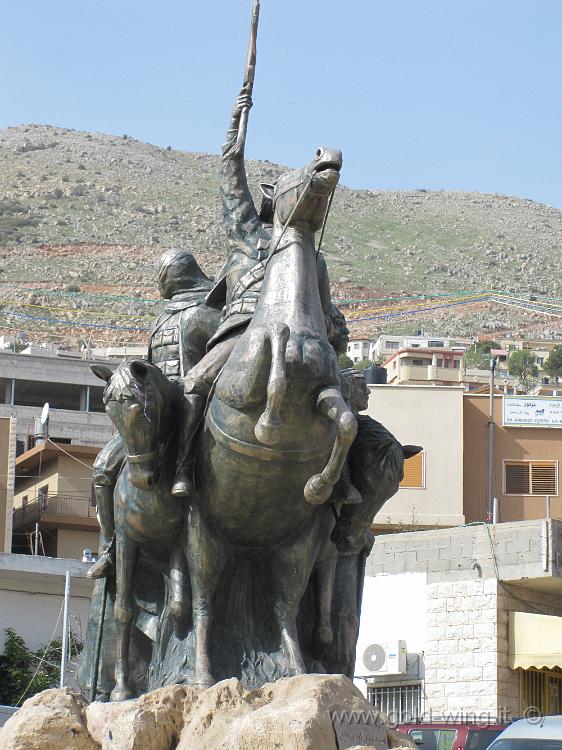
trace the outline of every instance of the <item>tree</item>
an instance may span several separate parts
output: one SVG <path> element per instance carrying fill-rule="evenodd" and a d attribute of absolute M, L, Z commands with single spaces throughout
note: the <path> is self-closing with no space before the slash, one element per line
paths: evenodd
<path fill-rule="evenodd" d="M 372 365 L 373 363 L 372 361 L 366 358 L 365 358 L 356 363 L 354 366 L 358 371 L 364 370 Z"/>
<path fill-rule="evenodd" d="M 556 345 L 551 351 L 548 358 L 544 364 L 544 369 L 551 377 L 555 378 L 556 382 L 562 377 L 562 345 Z"/>
<path fill-rule="evenodd" d="M 354 364 L 351 358 L 346 354 L 341 354 L 338 359 L 338 362 L 341 369 L 343 369 L 350 368 L 354 366 Z"/>
<path fill-rule="evenodd" d="M 508 362 L 509 373 L 519 379 L 525 390 L 526 393 L 532 381 L 538 376 L 538 368 L 536 364 L 536 356 L 529 350 L 522 349 L 514 351 L 509 355 Z"/>
<path fill-rule="evenodd" d="M 11 628 L 7 628 L 4 652 L 0 657 L 0 704 L 14 706 L 23 698 L 27 699 L 39 692 L 58 685 L 60 678 L 60 666 L 62 645 L 60 640 L 52 641 L 47 647 L 42 646 L 35 652 L 31 651 L 27 646 L 23 638 Z M 82 645 L 77 643 L 71 631 L 70 644 L 71 657 L 80 653 Z"/>
<path fill-rule="evenodd" d="M 489 363 L 491 350 L 500 348 L 499 344 L 494 341 L 486 341 L 488 340 L 478 342 L 470 349 L 465 352 L 464 359 L 464 363 L 465 367 L 484 369 L 490 369 L 490 365 Z"/>

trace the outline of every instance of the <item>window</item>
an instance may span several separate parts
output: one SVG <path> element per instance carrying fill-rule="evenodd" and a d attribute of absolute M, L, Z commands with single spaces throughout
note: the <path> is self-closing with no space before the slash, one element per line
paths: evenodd
<path fill-rule="evenodd" d="M 558 465 L 556 461 L 516 461 L 506 460 L 504 464 L 504 495 L 523 495 L 558 496 Z"/>
<path fill-rule="evenodd" d="M 431 339 L 428 343 L 428 347 L 431 348 L 444 347 L 444 342 L 442 341 L 431 341 Z"/>
<path fill-rule="evenodd" d="M 454 360 L 454 368 L 456 369 L 460 369 L 460 360 Z"/>
<path fill-rule="evenodd" d="M 427 360 L 421 359 L 412 359 L 412 366 L 427 366 L 428 362 Z"/>
<path fill-rule="evenodd" d="M 401 488 L 425 488 L 425 452 L 422 451 L 416 455 L 404 461 L 404 477 L 400 485 Z"/>
<path fill-rule="evenodd" d="M 388 686 L 368 686 L 368 700 L 378 709 L 387 715 L 393 723 L 415 722 L 423 715 L 422 700 L 422 683 L 411 684 Z"/>
<path fill-rule="evenodd" d="M 457 729 L 436 729 L 424 728 L 422 729 L 411 729 L 408 733 L 411 739 L 426 750 L 453 750 L 453 746 L 456 738 L 457 733 Z"/>
<path fill-rule="evenodd" d="M 393 350 L 398 350 L 399 346 L 399 342 L 393 341 L 386 341 L 385 344 L 385 348 Z"/>
<path fill-rule="evenodd" d="M 443 359 L 441 358 L 437 358 L 437 367 L 440 368 L 443 366 Z"/>
<path fill-rule="evenodd" d="M 538 356 L 536 358 L 536 364 L 541 365 L 543 365 L 545 360 L 544 357 Z"/>

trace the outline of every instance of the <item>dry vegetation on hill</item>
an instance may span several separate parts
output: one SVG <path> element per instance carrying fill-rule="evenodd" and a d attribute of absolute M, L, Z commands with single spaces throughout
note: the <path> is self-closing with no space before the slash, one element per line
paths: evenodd
<path fill-rule="evenodd" d="M 224 254 L 218 187 L 218 157 L 163 149 L 120 136 L 86 133 L 45 126 L 21 126 L 0 131 L 0 327 L 54 331 L 68 338 L 91 335 L 95 341 L 116 342 L 144 339 L 144 332 L 103 329 L 80 330 L 33 319 L 42 318 L 70 320 L 145 328 L 160 305 L 145 299 L 155 296 L 153 262 L 164 249 L 173 245 L 191 247 L 208 273 L 216 273 Z M 346 299 L 437 292 L 468 292 L 490 288 L 555 297 L 561 293 L 562 211 L 524 199 L 495 195 L 417 191 L 400 192 L 360 191 L 340 187 L 337 192 L 325 240 L 325 250 L 336 297 Z M 560 328 L 558 319 L 484 304 L 429 313 L 425 316 L 354 324 L 354 333 L 375 335 L 379 330 L 408 330 L 423 327 L 464 334 L 499 328 L 553 334 Z M 283 168 L 267 162 L 248 164 L 250 185 L 274 180 Z M 99 295 L 104 292 L 123 296 L 120 301 Z"/>

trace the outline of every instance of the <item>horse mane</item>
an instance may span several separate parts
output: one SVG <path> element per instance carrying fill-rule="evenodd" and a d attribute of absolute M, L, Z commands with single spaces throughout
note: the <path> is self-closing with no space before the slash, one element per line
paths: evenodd
<path fill-rule="evenodd" d="M 383 425 L 367 415 L 357 415 L 358 431 L 348 455 L 351 477 L 359 477 L 365 473 L 365 463 L 366 453 L 373 459 L 372 463 L 377 464 L 384 478 L 390 481 L 401 481 L 403 477 L 403 465 L 404 459 L 402 446 L 396 439 Z"/>

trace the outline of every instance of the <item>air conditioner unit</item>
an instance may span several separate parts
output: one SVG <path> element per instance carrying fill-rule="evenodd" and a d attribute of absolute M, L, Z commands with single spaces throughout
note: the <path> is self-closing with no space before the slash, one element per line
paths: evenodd
<path fill-rule="evenodd" d="M 362 659 L 363 665 L 368 675 L 399 675 L 407 673 L 407 652 L 406 643 L 403 639 L 380 644 L 371 644 L 364 649 Z"/>

